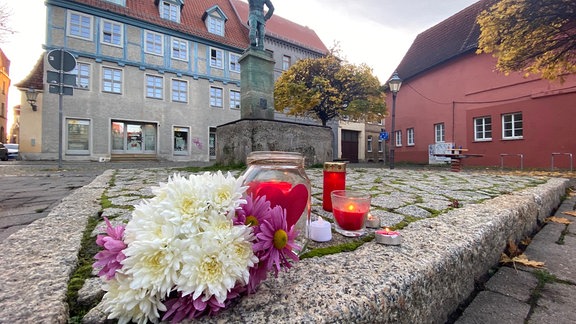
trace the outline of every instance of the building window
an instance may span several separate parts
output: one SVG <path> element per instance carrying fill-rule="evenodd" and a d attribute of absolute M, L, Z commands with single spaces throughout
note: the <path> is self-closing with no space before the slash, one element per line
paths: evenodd
<path fill-rule="evenodd" d="M 240 65 L 239 63 L 240 55 L 234 53 L 230 53 L 229 56 L 230 64 L 229 62 L 229 67 L 230 71 L 240 73 Z"/>
<path fill-rule="evenodd" d="M 291 65 L 291 57 L 286 55 L 283 56 L 282 66 L 282 70 L 284 71 L 289 69 Z"/>
<path fill-rule="evenodd" d="M 187 82 L 183 80 L 172 79 L 172 101 L 177 102 L 187 102 L 187 95 L 188 91 Z"/>
<path fill-rule="evenodd" d="M 378 142 L 378 152 L 381 153 L 382 153 L 384 149 L 383 142 L 384 144 L 383 140 L 379 139 Z"/>
<path fill-rule="evenodd" d="M 189 130 L 189 128 L 187 127 L 174 127 L 173 133 L 174 143 L 174 155 L 188 155 Z"/>
<path fill-rule="evenodd" d="M 215 159 L 216 157 L 216 143 L 217 139 L 216 134 L 216 128 L 212 127 L 210 127 L 209 130 L 209 155 L 210 159 Z"/>
<path fill-rule="evenodd" d="M 414 138 L 414 128 L 408 128 L 406 132 L 407 141 L 407 145 L 410 146 L 411 146 L 415 145 Z"/>
<path fill-rule="evenodd" d="M 68 14 L 68 35 L 71 36 L 80 38 L 88 40 L 92 40 L 92 33 L 93 17 L 75 12 L 69 11 Z"/>
<path fill-rule="evenodd" d="M 156 76 L 152 75 L 146 75 L 146 97 L 150 98 L 161 99 L 163 98 L 163 77 Z"/>
<path fill-rule="evenodd" d="M 86 89 L 86 90 L 90 88 L 90 65 L 85 63 L 82 63 L 78 62 L 75 68 L 71 73 L 76 75 L 76 88 L 81 89 Z"/>
<path fill-rule="evenodd" d="M 163 19 L 165 19 L 179 23 L 180 21 L 180 6 L 169 2 L 167 1 L 162 1 L 160 7 L 159 5 L 160 15 Z"/>
<path fill-rule="evenodd" d="M 122 47 L 123 37 L 123 28 L 122 24 L 107 20 L 102 20 L 102 34 L 101 41 L 102 43 Z"/>
<path fill-rule="evenodd" d="M 223 108 L 223 90 L 222 88 L 214 87 L 210 87 L 210 106 L 212 107 Z"/>
<path fill-rule="evenodd" d="M 224 36 L 224 20 L 218 17 L 215 17 L 211 15 L 209 15 L 207 19 L 207 27 L 209 32 L 217 35 Z"/>
<path fill-rule="evenodd" d="M 125 1 L 127 0 L 105 0 L 105 1 L 109 2 L 123 6 L 125 6 Z"/>
<path fill-rule="evenodd" d="M 229 107 L 232 109 L 240 109 L 241 105 L 241 93 L 238 91 L 234 90 L 230 90 L 230 103 Z"/>
<path fill-rule="evenodd" d="M 90 120 L 72 119 L 66 119 L 66 154 L 80 154 L 82 155 L 89 154 L 90 150 Z"/>
<path fill-rule="evenodd" d="M 175 59 L 188 61 L 188 45 L 187 41 L 172 37 L 172 50 L 171 57 Z"/>
<path fill-rule="evenodd" d="M 102 88 L 104 92 L 117 93 L 119 94 L 122 93 L 122 70 L 113 68 L 103 67 L 102 70 L 103 79 L 102 77 L 103 83 Z"/>
<path fill-rule="evenodd" d="M 367 152 L 372 152 L 373 148 L 373 137 L 372 135 L 368 135 L 367 138 Z"/>
<path fill-rule="evenodd" d="M 492 139 L 492 126 L 491 117 L 481 117 L 477 118 L 474 118 L 474 140 L 477 141 L 487 141 Z"/>
<path fill-rule="evenodd" d="M 210 50 L 210 66 L 213 67 L 222 69 L 223 67 L 223 52 L 224 51 L 212 48 Z"/>
<path fill-rule="evenodd" d="M 513 114 L 508 114 L 502 115 L 502 119 L 503 139 L 519 139 L 523 138 L 523 124 L 522 113 L 515 113 Z"/>
<path fill-rule="evenodd" d="M 148 53 L 162 56 L 163 54 L 163 35 L 161 34 L 149 31 L 145 31 L 145 52 Z"/>
<path fill-rule="evenodd" d="M 441 143 L 445 142 L 445 130 L 444 123 L 434 124 L 435 136 L 435 143 Z"/>
<path fill-rule="evenodd" d="M 395 146 L 398 147 L 402 146 L 402 131 L 398 130 L 400 131 L 395 131 L 395 137 L 394 135 L 395 141 Z"/>

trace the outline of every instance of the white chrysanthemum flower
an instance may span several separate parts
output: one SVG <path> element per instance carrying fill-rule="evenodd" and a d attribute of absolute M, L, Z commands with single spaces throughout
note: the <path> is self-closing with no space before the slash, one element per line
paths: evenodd
<path fill-rule="evenodd" d="M 152 241 L 162 239 L 170 239 L 178 236 L 180 232 L 180 223 L 175 223 L 170 221 L 163 210 L 148 200 L 134 207 L 136 208 L 132 213 L 132 218 L 125 228 L 125 237 L 124 242 L 129 244 L 135 241 Z"/>
<path fill-rule="evenodd" d="M 229 230 L 227 235 L 208 231 L 203 233 L 202 237 L 194 244 L 187 244 L 188 249 L 182 252 L 183 267 L 177 280 L 177 289 L 185 295 L 192 294 L 194 299 L 201 296 L 204 301 L 213 296 L 221 303 L 225 300 L 228 292 L 235 286 L 237 282 L 247 283 L 249 276 L 249 266 L 255 264 L 258 260 L 252 251 L 252 246 L 246 243 L 252 239 L 252 233 L 250 228 L 243 226 L 233 226 Z M 224 240 L 213 239 L 217 236 L 227 238 Z"/>
<path fill-rule="evenodd" d="M 167 296 L 174 286 L 179 271 L 181 267 L 182 257 L 179 247 L 173 244 L 173 239 L 167 238 L 147 241 L 142 240 L 131 243 L 123 252 L 127 258 L 122 261 L 124 274 L 133 276 L 129 288 L 136 289 L 148 289 L 153 294 L 159 293 L 161 297 Z"/>
<path fill-rule="evenodd" d="M 203 176 L 210 176 L 211 180 L 208 200 L 211 207 L 220 213 L 227 213 L 228 211 L 237 209 L 241 204 L 245 204 L 247 202 L 242 197 L 247 187 L 242 186 L 243 176 L 237 179 L 229 172 L 225 175 L 220 171 L 213 174 Z"/>
<path fill-rule="evenodd" d="M 115 279 L 110 281 L 106 281 L 103 287 L 106 292 L 102 300 L 103 306 L 108 315 L 109 319 L 118 319 L 118 323 L 125 324 L 133 321 L 142 324 L 149 322 L 157 323 L 160 316 L 159 311 L 167 311 L 166 307 L 161 301 L 158 295 L 153 295 L 144 289 L 134 289 L 130 288 L 130 283 L 131 277 L 117 273 Z"/>

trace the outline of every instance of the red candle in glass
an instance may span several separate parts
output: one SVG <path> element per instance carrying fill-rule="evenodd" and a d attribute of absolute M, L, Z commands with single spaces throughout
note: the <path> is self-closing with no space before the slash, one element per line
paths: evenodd
<path fill-rule="evenodd" d="M 354 204 L 352 203 L 346 205 L 343 209 L 334 208 L 333 213 L 336 220 L 340 227 L 344 230 L 356 231 L 362 229 L 365 221 L 365 215 L 367 214 L 367 210 L 360 210 L 360 208 Z"/>
<path fill-rule="evenodd" d="M 340 162 L 324 162 L 323 181 L 323 209 L 326 211 L 332 211 L 331 192 L 335 190 L 345 190 L 346 167 L 346 163 Z"/>

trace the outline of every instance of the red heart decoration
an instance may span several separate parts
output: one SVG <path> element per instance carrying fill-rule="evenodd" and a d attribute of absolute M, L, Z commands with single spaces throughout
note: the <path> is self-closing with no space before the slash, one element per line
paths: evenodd
<path fill-rule="evenodd" d="M 287 182 L 260 182 L 256 183 L 251 183 L 249 191 L 253 192 L 256 197 L 263 196 L 265 195 L 267 200 L 270 202 L 272 208 L 279 205 L 286 210 L 286 215 L 287 229 L 290 229 L 299 219 L 302 215 L 308 203 L 308 190 L 304 184 L 299 184 L 291 188 L 291 184 Z"/>

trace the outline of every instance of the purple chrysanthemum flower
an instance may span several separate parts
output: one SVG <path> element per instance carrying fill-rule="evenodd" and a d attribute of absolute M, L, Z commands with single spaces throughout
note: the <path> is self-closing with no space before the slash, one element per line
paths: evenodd
<path fill-rule="evenodd" d="M 204 315 L 214 315 L 227 307 L 234 298 L 240 296 L 241 292 L 245 290 L 245 287 L 237 285 L 235 288 L 228 292 L 226 300 L 223 302 L 218 302 L 214 295 L 206 301 L 202 301 L 203 296 L 193 299 L 192 294 L 183 296 L 179 292 L 177 297 L 172 297 L 167 299 L 163 304 L 168 308 L 162 319 L 163 321 L 168 320 L 172 323 L 178 323 L 186 319 L 191 319 L 198 318 Z"/>
<path fill-rule="evenodd" d="M 106 232 L 109 235 L 97 235 L 96 244 L 104 248 L 104 249 L 96 254 L 94 258 L 97 260 L 92 266 L 96 269 L 101 268 L 98 274 L 100 276 L 104 276 L 109 280 L 115 276 L 116 271 L 122 267 L 121 261 L 125 259 L 125 256 L 122 251 L 128 246 L 122 241 L 123 237 L 125 226 L 120 225 L 113 227 L 108 219 L 105 216 L 104 219 L 107 225 Z"/>
<path fill-rule="evenodd" d="M 295 249 L 301 249 L 294 241 L 298 233 L 293 226 L 288 231 L 287 227 L 285 210 L 280 206 L 276 206 L 271 211 L 271 218 L 263 222 L 260 227 L 261 232 L 257 234 L 258 242 L 254 244 L 253 248 L 255 253 L 262 262 L 266 262 L 266 269 L 275 271 L 276 278 L 282 266 L 290 269 L 291 265 L 288 259 L 289 258 L 295 261 L 299 260 L 298 256 L 292 251 Z"/>
<path fill-rule="evenodd" d="M 249 195 L 246 199 L 246 204 L 242 205 L 240 209 L 236 211 L 236 216 L 234 219 L 234 225 L 242 225 L 251 226 L 255 235 L 259 233 L 261 224 L 266 220 L 270 219 L 271 212 L 270 203 L 265 196 L 261 196 L 254 199 L 253 195 Z"/>

